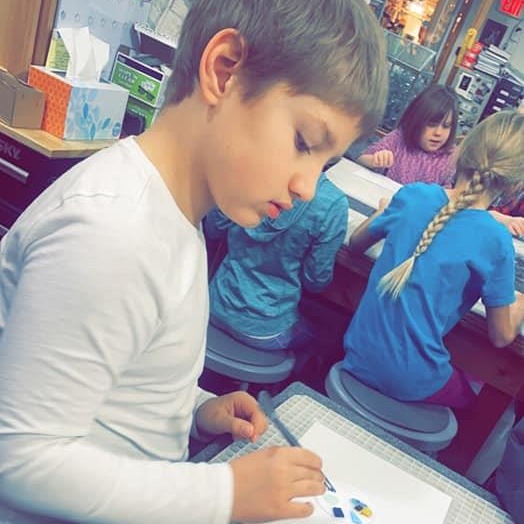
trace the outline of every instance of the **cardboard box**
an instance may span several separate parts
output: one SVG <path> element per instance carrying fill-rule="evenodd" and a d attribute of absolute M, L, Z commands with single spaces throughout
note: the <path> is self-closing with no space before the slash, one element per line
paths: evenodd
<path fill-rule="evenodd" d="M 54 72 L 40 66 L 30 66 L 28 83 L 46 93 L 46 100 L 42 128 L 60 138 L 72 140 L 114 139 L 119 138 L 126 106 L 129 94 L 127 90 L 117 85 L 104 82 L 92 82 L 67 79 L 63 73 Z"/>
<path fill-rule="evenodd" d="M 114 65 L 111 76 L 111 82 L 120 86 L 128 90 L 131 96 L 153 107 L 159 108 L 162 105 L 165 89 L 167 85 L 168 75 L 158 69 L 149 66 L 118 51 L 116 56 Z"/>
<path fill-rule="evenodd" d="M 28 85 L 8 72 L 8 71 L 0 67 L 0 120 L 13 127 L 40 129 L 41 126 L 44 109 L 45 98 L 44 93 Z"/>

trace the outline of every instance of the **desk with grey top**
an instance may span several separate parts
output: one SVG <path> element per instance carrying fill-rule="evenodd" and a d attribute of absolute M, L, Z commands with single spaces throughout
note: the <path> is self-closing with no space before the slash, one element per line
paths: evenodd
<path fill-rule="evenodd" d="M 340 435 L 350 443 L 361 447 L 379 459 L 395 466 L 419 480 L 430 485 L 451 497 L 451 503 L 443 524 L 512 524 L 512 518 L 499 507 L 497 499 L 492 495 L 467 479 L 399 440 L 375 425 L 301 383 L 295 382 L 275 397 L 276 410 L 280 418 L 299 440 L 311 427 L 314 423 L 319 423 Z M 273 445 L 280 446 L 288 444 L 271 421 L 268 430 L 255 444 L 240 441 L 232 442 L 221 437 L 191 459 L 196 462 L 203 461 L 217 462 L 227 461 L 259 448 Z"/>

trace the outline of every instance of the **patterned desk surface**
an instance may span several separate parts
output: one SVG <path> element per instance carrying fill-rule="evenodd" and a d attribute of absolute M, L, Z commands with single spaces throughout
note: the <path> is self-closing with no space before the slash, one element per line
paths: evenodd
<path fill-rule="evenodd" d="M 316 420 L 383 459 L 451 496 L 452 502 L 444 524 L 509 524 L 514 523 L 510 516 L 498 507 L 496 497 L 437 462 L 400 441 L 357 415 L 353 414 L 324 396 L 304 385 L 296 382 L 289 386 L 274 399 L 279 403 L 277 413 L 299 439 Z M 241 441 L 235 442 L 224 448 L 221 441 L 210 445 L 192 459 L 197 462 L 206 460 L 212 462 L 226 461 L 263 446 L 274 445 L 287 445 L 277 429 L 272 424 L 256 445 Z"/>

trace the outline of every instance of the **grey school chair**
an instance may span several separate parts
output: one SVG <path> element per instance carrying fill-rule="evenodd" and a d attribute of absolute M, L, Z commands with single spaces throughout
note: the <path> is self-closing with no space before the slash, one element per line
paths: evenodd
<path fill-rule="evenodd" d="M 325 387 L 327 394 L 330 398 L 375 424 L 421 451 L 431 455 L 448 446 L 456 434 L 458 426 L 453 411 L 447 407 L 417 402 L 401 402 L 385 395 L 361 382 L 347 372 L 342 369 L 342 362 L 337 362 L 330 370 L 325 380 Z"/>
<path fill-rule="evenodd" d="M 239 382 L 240 389 L 247 390 L 251 384 L 273 384 L 281 382 L 289 377 L 295 365 L 295 355 L 291 350 L 267 351 L 253 348 L 241 343 L 210 323 L 207 332 L 207 340 L 205 360 L 205 367 L 209 370 Z"/>

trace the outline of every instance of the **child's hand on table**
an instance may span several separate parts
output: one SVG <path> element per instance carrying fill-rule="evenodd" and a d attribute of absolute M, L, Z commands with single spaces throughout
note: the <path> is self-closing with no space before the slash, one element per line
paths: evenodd
<path fill-rule="evenodd" d="M 233 521 L 252 522 L 291 518 L 301 518 L 311 515 L 314 509 L 310 502 L 294 500 L 298 497 L 309 497 L 321 495 L 325 490 L 324 479 L 321 469 L 321 459 L 315 454 L 303 448 L 293 447 L 272 447 L 262 449 L 232 460 L 230 464 L 233 470 L 235 491 L 232 517 Z"/>
<path fill-rule="evenodd" d="M 379 200 L 378 204 L 377 211 L 383 212 L 388 206 L 391 200 L 391 198 L 383 197 L 382 196 Z"/>
<path fill-rule="evenodd" d="M 510 216 L 506 222 L 506 225 L 510 231 L 513 236 L 520 237 L 524 237 L 524 217 L 516 217 Z"/>
<path fill-rule="evenodd" d="M 199 408 L 196 413 L 196 425 L 199 432 L 210 435 L 218 435 L 230 432 L 234 439 L 248 439 L 253 442 L 266 431 L 268 424 L 266 417 L 260 408 L 255 398 L 243 391 L 238 391 L 229 394 L 207 400 Z"/>
<path fill-rule="evenodd" d="M 394 155 L 392 151 L 388 150 L 382 150 L 374 153 L 372 157 L 372 167 L 377 168 L 390 168 L 394 163 Z"/>
<path fill-rule="evenodd" d="M 516 217 L 504 214 L 494 210 L 489 211 L 495 219 L 506 226 L 509 230 L 512 235 L 518 237 L 524 237 L 524 217 Z"/>

